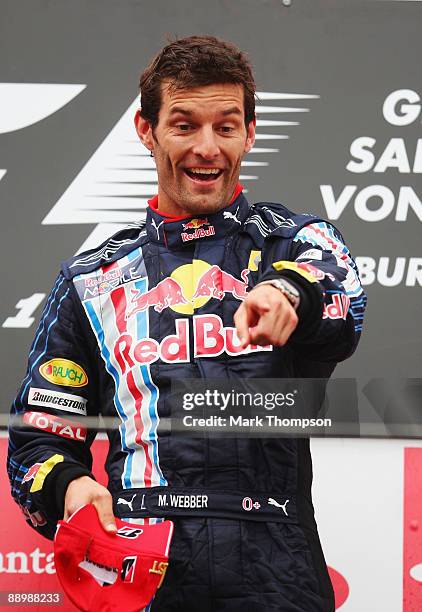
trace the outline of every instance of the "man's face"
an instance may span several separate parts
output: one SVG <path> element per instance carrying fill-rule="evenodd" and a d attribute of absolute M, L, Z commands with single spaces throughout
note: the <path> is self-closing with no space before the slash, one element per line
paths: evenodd
<path fill-rule="evenodd" d="M 239 177 L 242 158 L 254 146 L 255 126 L 252 121 L 246 130 L 244 116 L 243 86 L 233 84 L 218 84 L 169 92 L 167 84 L 163 84 L 161 105 L 158 124 L 155 129 L 137 114 L 135 121 L 138 133 L 143 143 L 153 152 L 157 168 L 159 187 L 159 211 L 170 215 L 207 214 L 215 212 L 226 206 L 234 193 Z"/>

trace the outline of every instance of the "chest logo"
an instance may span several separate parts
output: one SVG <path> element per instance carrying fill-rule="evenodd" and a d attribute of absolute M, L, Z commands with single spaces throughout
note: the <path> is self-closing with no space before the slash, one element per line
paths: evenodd
<path fill-rule="evenodd" d="M 241 301 L 246 298 L 248 285 L 248 268 L 241 271 L 241 280 L 223 270 L 217 265 L 213 265 L 201 260 L 193 260 L 191 264 L 185 264 L 175 269 L 169 277 L 163 279 L 154 287 L 144 292 L 134 289 L 132 291 L 132 298 L 129 302 L 126 317 L 127 319 L 139 312 L 144 311 L 151 307 L 157 312 L 161 313 L 165 308 L 170 308 L 177 313 L 186 315 L 193 314 L 196 309 L 204 305 L 212 298 L 221 300 L 227 295 L 231 295 Z"/>

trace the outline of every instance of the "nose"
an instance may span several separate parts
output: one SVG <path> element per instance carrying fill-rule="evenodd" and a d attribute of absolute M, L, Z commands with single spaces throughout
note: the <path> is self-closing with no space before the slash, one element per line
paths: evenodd
<path fill-rule="evenodd" d="M 220 149 L 217 140 L 217 135 L 212 127 L 213 126 L 205 126 L 197 132 L 195 142 L 192 149 L 192 152 L 206 160 L 211 161 L 220 155 Z"/>

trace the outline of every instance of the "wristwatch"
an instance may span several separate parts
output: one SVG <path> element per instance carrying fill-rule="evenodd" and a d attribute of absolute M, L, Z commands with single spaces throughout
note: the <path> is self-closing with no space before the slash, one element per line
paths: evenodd
<path fill-rule="evenodd" d="M 296 287 L 287 280 L 283 278 L 274 278 L 272 279 L 266 280 L 259 283 L 255 286 L 266 285 L 270 285 L 278 289 L 283 293 L 296 311 L 300 303 L 300 294 Z"/>

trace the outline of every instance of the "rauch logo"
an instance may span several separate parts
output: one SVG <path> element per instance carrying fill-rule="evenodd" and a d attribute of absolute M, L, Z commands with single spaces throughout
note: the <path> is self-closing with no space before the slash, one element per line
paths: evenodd
<path fill-rule="evenodd" d="M 87 385 L 88 381 L 88 376 L 82 367 L 70 360 L 58 358 L 55 358 L 43 364 L 39 369 L 41 375 L 51 383 L 65 386 L 80 387 Z"/>

